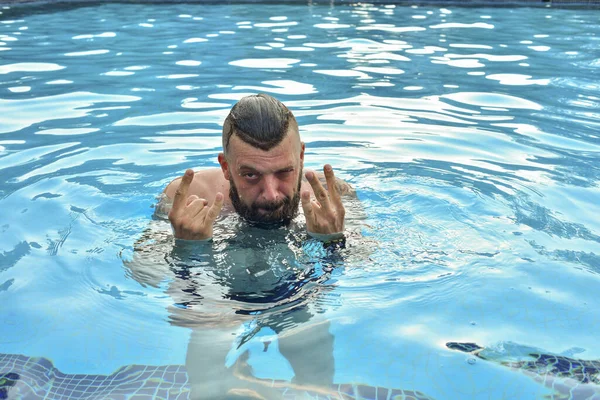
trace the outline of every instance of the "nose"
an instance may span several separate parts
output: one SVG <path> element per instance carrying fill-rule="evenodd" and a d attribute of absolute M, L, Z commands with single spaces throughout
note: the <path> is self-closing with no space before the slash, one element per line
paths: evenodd
<path fill-rule="evenodd" d="M 263 176 L 263 185 L 262 196 L 264 200 L 270 202 L 274 202 L 278 201 L 279 197 L 278 184 L 277 179 L 272 175 L 271 174 Z"/>

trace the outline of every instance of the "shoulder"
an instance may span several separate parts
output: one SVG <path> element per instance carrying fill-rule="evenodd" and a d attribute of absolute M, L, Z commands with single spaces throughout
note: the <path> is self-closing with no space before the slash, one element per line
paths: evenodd
<path fill-rule="evenodd" d="M 212 169 L 203 170 L 195 172 L 194 177 L 189 188 L 188 195 L 195 195 L 201 198 L 205 198 L 209 203 L 213 202 L 217 192 L 221 192 L 227 195 L 229 188 L 229 183 L 223 176 L 221 169 L 217 168 L 210 168 Z M 178 177 L 169 183 L 162 193 L 168 197 L 168 198 L 173 199 L 181 181 L 182 177 Z"/>

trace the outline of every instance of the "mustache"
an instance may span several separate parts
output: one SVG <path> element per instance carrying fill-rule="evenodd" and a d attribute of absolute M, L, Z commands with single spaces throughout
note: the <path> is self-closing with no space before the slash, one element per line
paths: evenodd
<path fill-rule="evenodd" d="M 279 209 L 281 207 L 290 204 L 291 200 L 289 198 L 285 198 L 278 202 L 273 202 L 259 203 L 255 204 L 255 207 L 260 208 L 267 211 L 275 211 Z"/>

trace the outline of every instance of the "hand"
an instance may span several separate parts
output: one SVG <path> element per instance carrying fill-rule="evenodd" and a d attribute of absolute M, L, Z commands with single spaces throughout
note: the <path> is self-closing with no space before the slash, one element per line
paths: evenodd
<path fill-rule="evenodd" d="M 168 215 L 169 220 L 173 228 L 175 238 L 190 240 L 202 240 L 211 238 L 213 233 L 213 225 L 221 210 L 223 205 L 224 197 L 222 193 L 217 193 L 215 200 L 212 206 L 208 207 L 208 201 L 195 195 L 188 196 L 187 194 L 195 173 L 189 168 L 182 178 L 178 188 L 175 193 L 172 208 Z"/>
<path fill-rule="evenodd" d="M 307 172 L 305 176 L 313 189 L 316 198 L 311 201 L 309 191 L 303 191 L 301 195 L 302 205 L 306 219 L 307 229 L 310 233 L 327 234 L 339 233 L 344 231 L 344 224 L 345 210 L 339 193 L 337 189 L 336 182 L 332 167 L 328 163 L 324 167 L 324 172 L 327 184 L 328 190 L 325 189 L 317 177 L 314 172 Z"/>

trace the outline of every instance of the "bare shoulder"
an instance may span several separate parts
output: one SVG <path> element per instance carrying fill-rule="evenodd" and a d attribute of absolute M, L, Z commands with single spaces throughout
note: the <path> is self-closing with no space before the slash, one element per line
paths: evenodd
<path fill-rule="evenodd" d="M 222 172 L 219 167 L 195 172 L 194 177 L 189 188 L 188 195 L 195 195 L 201 198 L 205 198 L 209 203 L 213 202 L 217 192 L 224 192 L 225 187 L 229 183 L 223 177 Z M 183 177 L 178 177 L 168 184 L 163 192 L 168 198 L 173 199 Z"/>
<path fill-rule="evenodd" d="M 356 192 L 354 188 L 347 182 L 340 178 L 336 177 L 336 188 L 338 192 L 341 196 L 356 197 Z M 325 188 L 327 188 L 327 184 L 325 176 L 322 171 L 315 171 L 316 175 Z"/>

